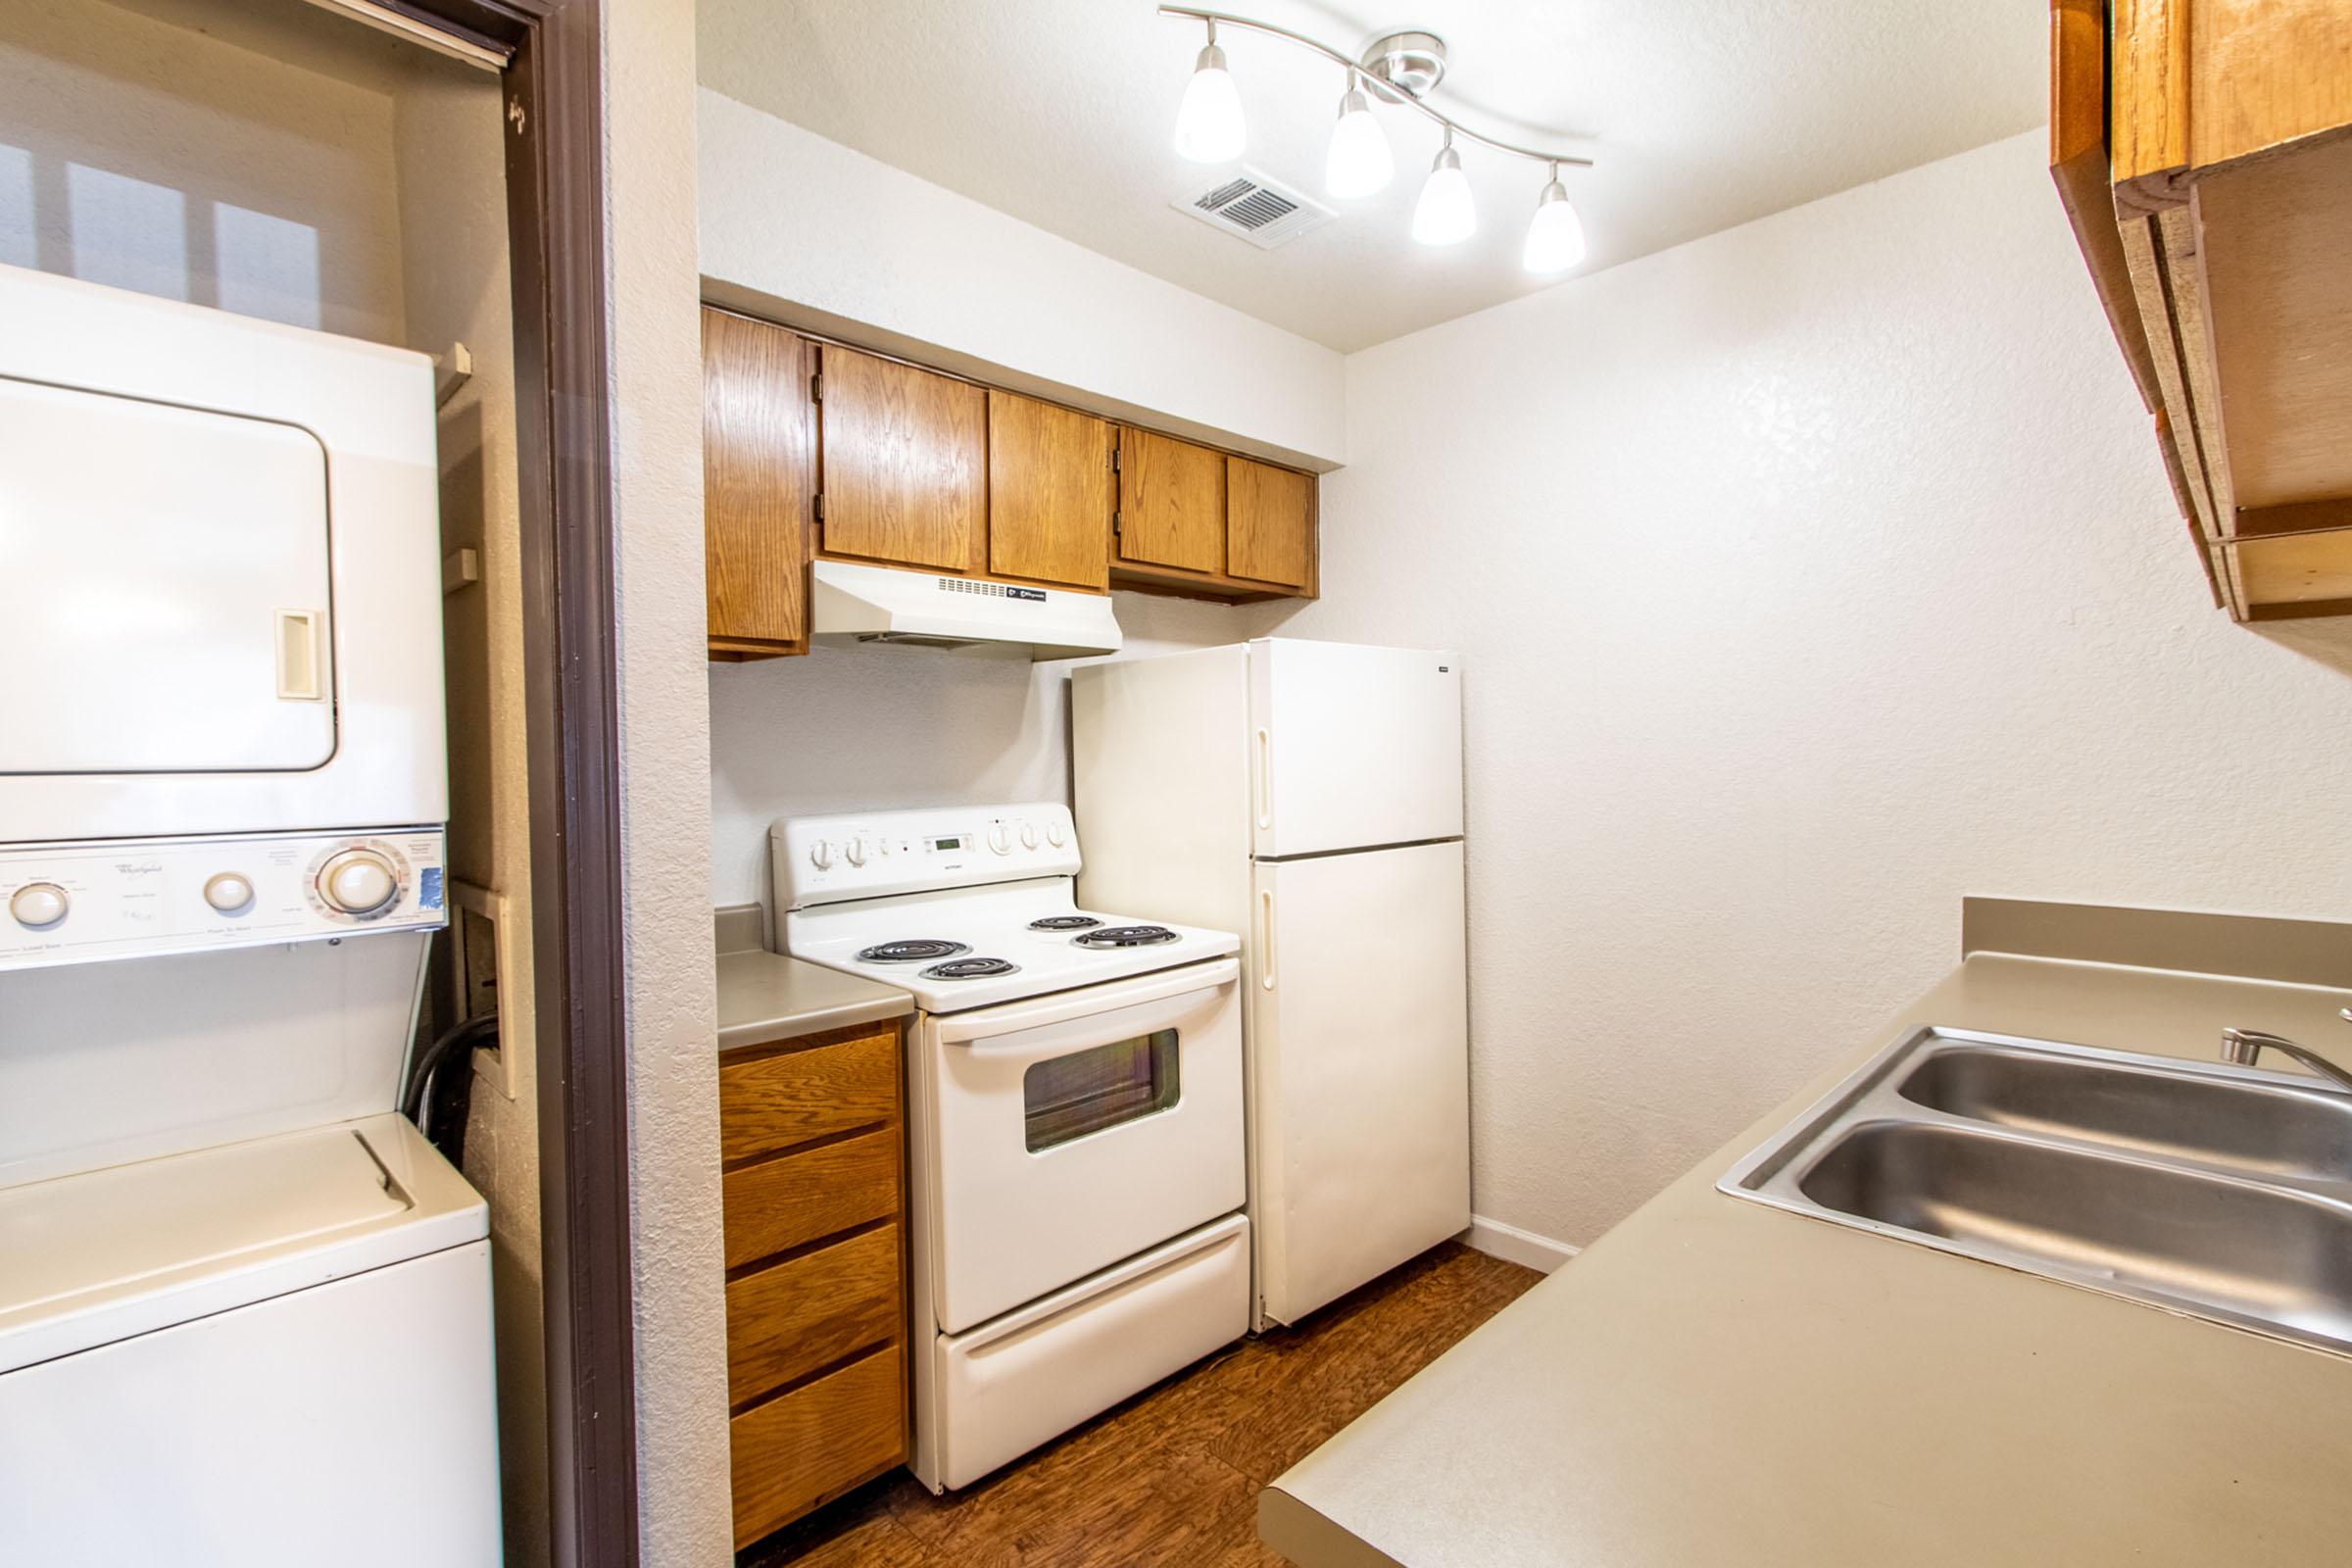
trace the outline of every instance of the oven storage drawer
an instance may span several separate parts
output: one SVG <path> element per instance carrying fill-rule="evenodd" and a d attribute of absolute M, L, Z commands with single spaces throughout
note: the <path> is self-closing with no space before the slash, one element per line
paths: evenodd
<path fill-rule="evenodd" d="M 1250 1248 L 1247 1216 L 1234 1213 L 960 1335 L 941 1335 L 921 1350 L 934 1358 L 937 1419 L 925 1441 L 938 1483 L 952 1489 L 967 1485 L 1098 1412 L 1244 1335 L 1249 1325 Z"/>

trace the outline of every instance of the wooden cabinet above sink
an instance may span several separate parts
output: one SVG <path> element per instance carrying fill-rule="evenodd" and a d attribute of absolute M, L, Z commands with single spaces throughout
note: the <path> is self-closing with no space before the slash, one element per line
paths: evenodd
<path fill-rule="evenodd" d="M 2121 347 L 2151 414 L 2156 445 L 2218 602 L 2241 621 L 2352 612 L 2352 7 L 2341 0 L 2200 0 L 2194 11 L 2180 0 L 2052 0 L 2052 171 Z"/>

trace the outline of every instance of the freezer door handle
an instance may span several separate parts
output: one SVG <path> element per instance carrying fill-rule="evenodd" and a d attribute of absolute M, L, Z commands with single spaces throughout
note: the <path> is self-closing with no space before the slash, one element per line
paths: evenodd
<path fill-rule="evenodd" d="M 1270 749 L 1270 729 L 1262 726 L 1256 729 L 1258 775 L 1258 804 L 1256 826 L 1261 829 L 1271 828 L 1273 820 L 1273 783 Z"/>
<path fill-rule="evenodd" d="M 1275 987 L 1274 925 L 1273 913 L 1274 896 L 1271 888 L 1260 891 L 1260 928 L 1258 948 L 1260 962 L 1260 982 L 1263 989 L 1270 991 Z"/>

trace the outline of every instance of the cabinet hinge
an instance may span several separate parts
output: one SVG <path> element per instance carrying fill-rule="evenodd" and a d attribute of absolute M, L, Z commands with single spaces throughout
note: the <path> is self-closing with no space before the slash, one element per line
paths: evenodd
<path fill-rule="evenodd" d="M 822 391 L 822 370 L 810 373 L 810 396 L 812 402 L 821 403 Z"/>
<path fill-rule="evenodd" d="M 824 520 L 825 514 L 824 495 L 820 492 L 813 497 L 813 518 L 820 523 Z"/>
<path fill-rule="evenodd" d="M 1115 446 L 1111 449 L 1110 460 L 1111 470 L 1116 473 L 1121 471 L 1121 456 L 1119 448 Z"/>
<path fill-rule="evenodd" d="M 1123 514 L 1119 511 L 1114 510 L 1112 523 L 1114 539 L 1120 537 L 1121 533 Z"/>

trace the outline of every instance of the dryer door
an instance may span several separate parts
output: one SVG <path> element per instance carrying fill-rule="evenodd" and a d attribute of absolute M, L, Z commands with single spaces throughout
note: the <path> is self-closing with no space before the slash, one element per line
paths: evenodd
<path fill-rule="evenodd" d="M 15 670 L 0 686 L 0 775 L 306 770 L 324 764 L 335 752 L 326 453 L 315 435 L 292 424 L 0 377 L 0 595 Z"/>

